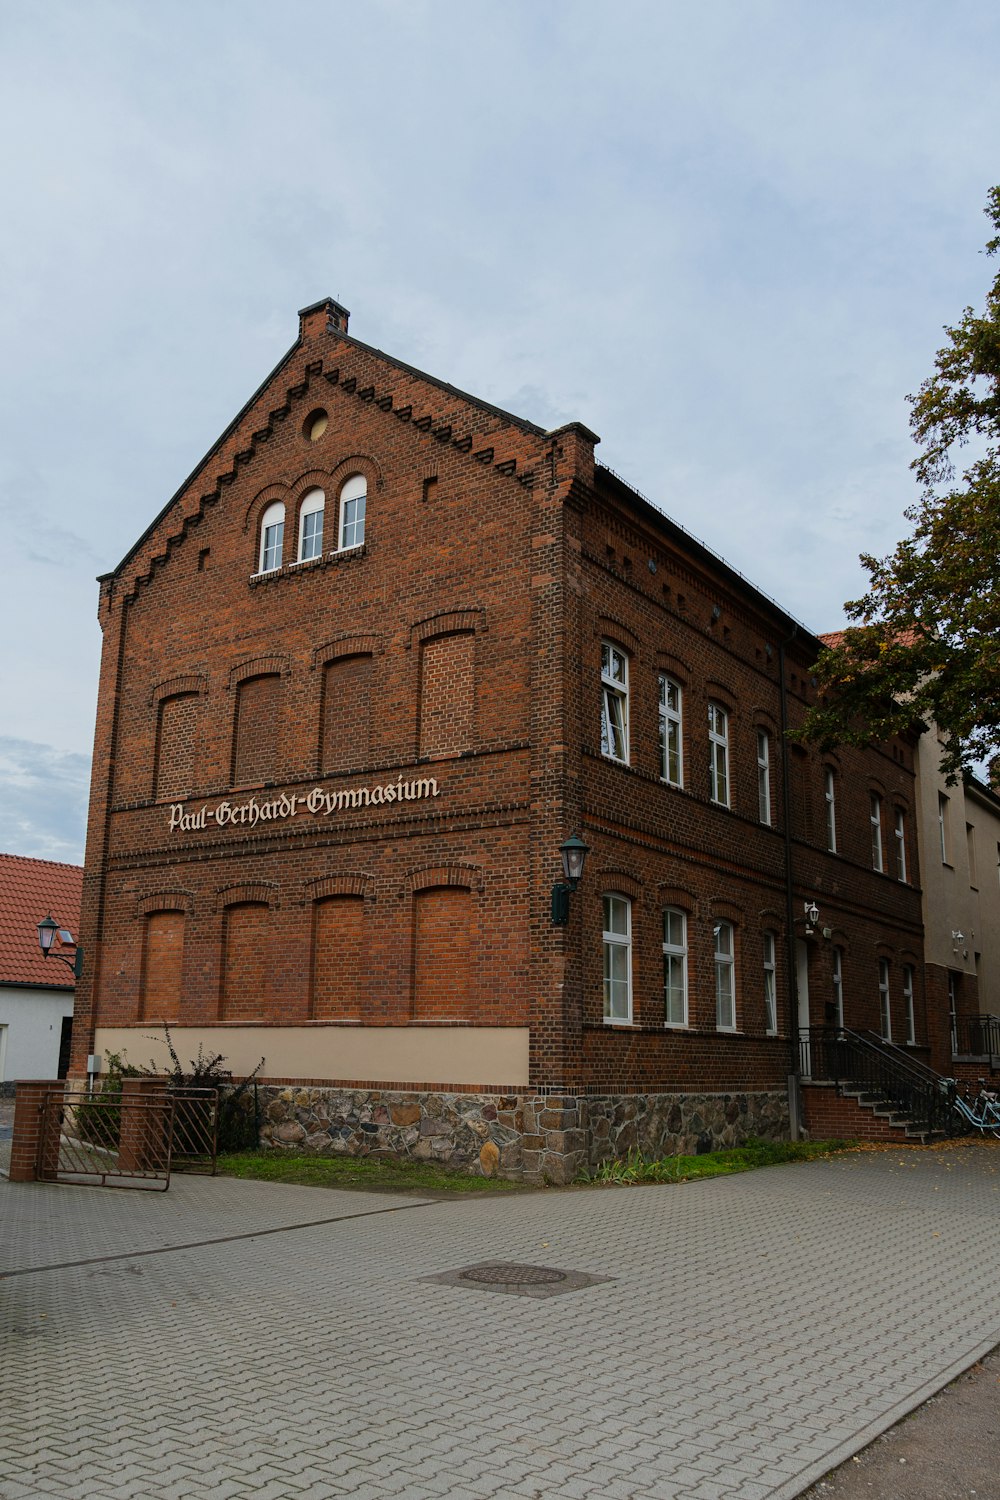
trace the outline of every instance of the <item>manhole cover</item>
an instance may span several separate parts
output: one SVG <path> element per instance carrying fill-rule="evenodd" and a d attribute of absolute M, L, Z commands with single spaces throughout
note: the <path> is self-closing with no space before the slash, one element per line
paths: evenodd
<path fill-rule="evenodd" d="M 540 1286 L 566 1281 L 566 1273 L 555 1269 L 538 1266 L 500 1263 L 474 1266 L 459 1273 L 461 1280 L 491 1285 L 526 1286 Z"/>
<path fill-rule="evenodd" d="M 420 1279 L 441 1285 L 477 1292 L 538 1299 L 551 1298 L 608 1281 L 607 1277 L 571 1270 L 566 1271 L 544 1266 L 506 1262 L 484 1262 L 459 1268 Z"/>

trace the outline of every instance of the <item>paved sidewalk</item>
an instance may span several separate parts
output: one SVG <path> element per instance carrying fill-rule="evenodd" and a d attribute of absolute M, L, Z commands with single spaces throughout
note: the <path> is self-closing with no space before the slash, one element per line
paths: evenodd
<path fill-rule="evenodd" d="M 869 1153 L 674 1187 L 581 1191 L 444 1202 L 177 1177 L 166 1195 L 0 1182 L 0 1239 L 9 1275 L 0 1281 L 0 1498 L 51 1496 L 74 1500 L 329 1500 L 333 1497 L 475 1500 L 789 1500 L 1000 1341 L 1000 1148 L 965 1145 L 944 1151 Z M 613 1278 L 545 1299 L 425 1280 L 471 1264 L 510 1261 Z"/>

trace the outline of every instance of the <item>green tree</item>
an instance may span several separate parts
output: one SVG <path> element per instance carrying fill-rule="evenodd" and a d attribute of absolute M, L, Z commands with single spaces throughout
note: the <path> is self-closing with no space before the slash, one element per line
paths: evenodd
<path fill-rule="evenodd" d="M 861 555 L 871 580 L 867 594 L 844 607 L 853 622 L 815 664 L 822 696 L 808 715 L 801 736 L 825 747 L 884 738 L 921 722 L 935 721 L 944 738 L 943 769 L 952 777 L 975 762 L 993 757 L 1000 749 L 1000 271 L 988 293 L 982 316 L 967 307 L 956 327 L 946 328 L 947 344 L 937 353 L 934 372 L 911 398 L 911 428 L 920 452 L 912 465 L 921 486 L 921 498 L 905 512 L 914 529 L 885 559 Z M 995 232 L 985 247 L 989 257 L 1000 251 L 1000 187 L 991 189 L 986 211 Z M 956 454 L 970 444 L 969 465 L 957 472 Z"/>

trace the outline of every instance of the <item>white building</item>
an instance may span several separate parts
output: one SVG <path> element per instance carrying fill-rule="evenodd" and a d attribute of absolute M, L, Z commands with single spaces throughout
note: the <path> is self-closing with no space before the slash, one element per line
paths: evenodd
<path fill-rule="evenodd" d="M 0 853 L 0 1092 L 12 1092 L 16 1080 L 54 1078 L 67 1074 L 72 1023 L 75 981 L 72 966 L 75 949 L 65 938 L 58 937 L 48 959 L 42 955 L 38 941 L 37 923 L 51 914 L 63 933 L 77 935 L 83 875 L 82 867 Z"/>

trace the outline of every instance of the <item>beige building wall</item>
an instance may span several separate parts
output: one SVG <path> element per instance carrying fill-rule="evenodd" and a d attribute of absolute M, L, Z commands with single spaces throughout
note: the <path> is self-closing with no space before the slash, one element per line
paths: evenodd
<path fill-rule="evenodd" d="M 920 738 L 917 754 L 918 835 L 923 902 L 926 964 L 976 977 L 973 933 L 979 921 L 978 899 L 970 878 L 964 789 L 961 782 L 949 787 L 940 769 L 941 743 L 933 727 Z"/>
<path fill-rule="evenodd" d="M 171 1038 L 182 1063 L 197 1055 L 199 1044 L 205 1053 L 219 1053 L 235 1077 L 249 1076 L 265 1058 L 258 1076 L 268 1079 L 289 1079 L 429 1087 L 444 1082 L 482 1088 L 524 1087 L 528 1084 L 529 1030 L 515 1027 L 445 1027 L 435 1026 L 375 1027 L 313 1024 L 300 1026 L 242 1025 L 191 1027 L 171 1026 Z M 125 1053 L 129 1062 L 169 1070 L 170 1062 L 166 1045 L 149 1022 L 135 1027 L 97 1027 L 94 1051 L 102 1055 Z"/>
<path fill-rule="evenodd" d="M 972 929 L 972 950 L 979 977 L 979 1007 L 982 1014 L 1000 1015 L 1000 797 L 985 784 L 974 779 L 967 782 L 965 788 L 965 819 L 968 830 L 967 841 L 975 916 Z"/>

